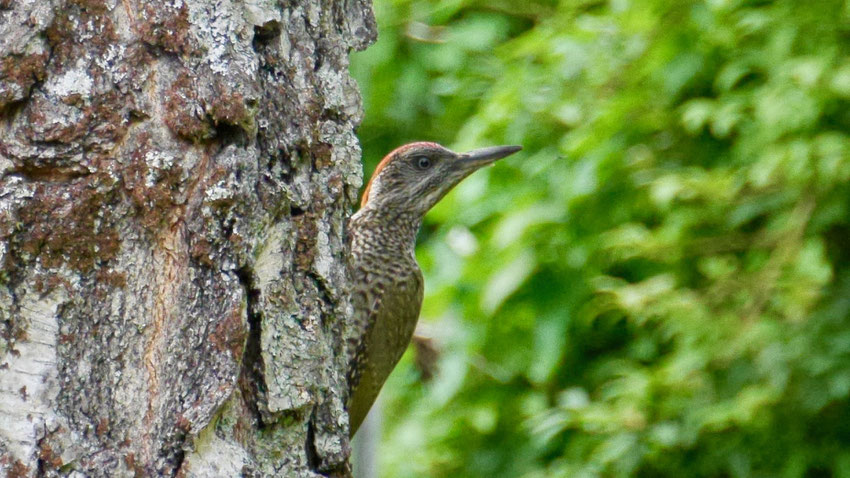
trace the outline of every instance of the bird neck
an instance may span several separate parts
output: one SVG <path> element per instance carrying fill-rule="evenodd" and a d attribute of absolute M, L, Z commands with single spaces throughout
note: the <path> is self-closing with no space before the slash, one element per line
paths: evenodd
<path fill-rule="evenodd" d="M 421 215 L 405 211 L 401 212 L 375 208 L 368 204 L 352 216 L 350 226 L 352 232 L 362 240 L 367 242 L 370 248 L 377 248 L 391 252 L 403 252 L 407 254 L 414 254 L 416 237 L 422 221 Z"/>

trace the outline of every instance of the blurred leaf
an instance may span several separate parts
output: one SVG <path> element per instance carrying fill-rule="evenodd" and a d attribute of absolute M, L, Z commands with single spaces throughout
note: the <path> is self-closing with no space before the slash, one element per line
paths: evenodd
<path fill-rule="evenodd" d="M 411 140 L 434 140 L 461 150 L 496 144 L 522 144 L 524 151 L 466 179 L 428 214 L 417 253 L 427 283 L 423 319 L 442 335 L 441 368 L 433 382 L 422 386 L 405 358 L 383 391 L 387 404 L 386 437 L 381 449 L 383 477 L 784 477 L 850 476 L 850 237 L 850 4 L 844 0 L 801 2 L 790 0 L 578 1 L 376 0 L 380 36 L 376 45 L 352 56 L 352 71 L 362 89 L 366 113 L 360 132 L 367 172 L 388 150 Z"/>

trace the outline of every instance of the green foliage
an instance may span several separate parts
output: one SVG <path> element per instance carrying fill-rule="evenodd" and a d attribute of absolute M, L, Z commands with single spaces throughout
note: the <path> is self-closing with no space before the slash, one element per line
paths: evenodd
<path fill-rule="evenodd" d="M 385 389 L 388 406 L 381 464 L 386 477 L 850 477 L 850 75 L 850 2 L 831 0 L 650 0 L 491 2 L 468 0 L 375 0 L 380 32 L 378 44 L 353 58 L 352 70 L 363 90 L 367 116 L 360 131 L 366 157 L 372 161 L 408 140 L 436 140 L 460 150 L 495 144 L 523 144 L 525 151 L 472 176 L 428 215 L 419 252 L 427 283 L 423 317 L 442 346 L 439 375 L 424 386 L 407 356 Z"/>

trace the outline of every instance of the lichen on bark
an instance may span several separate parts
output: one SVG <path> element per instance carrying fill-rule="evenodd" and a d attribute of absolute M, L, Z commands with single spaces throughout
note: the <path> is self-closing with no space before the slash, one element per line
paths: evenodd
<path fill-rule="evenodd" d="M 9 476 L 346 476 L 349 432 L 342 405 L 344 367 L 340 337 L 349 313 L 344 224 L 361 182 L 359 145 L 353 132 L 362 115 L 357 88 L 348 73 L 348 54 L 374 41 L 375 29 L 369 0 L 244 0 L 20 0 L 0 3 L 0 380 L 0 473 Z"/>

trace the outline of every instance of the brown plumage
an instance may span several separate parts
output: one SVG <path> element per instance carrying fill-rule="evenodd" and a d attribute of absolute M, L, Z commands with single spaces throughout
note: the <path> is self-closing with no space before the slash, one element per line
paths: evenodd
<path fill-rule="evenodd" d="M 423 278 L 414 254 L 416 236 L 424 215 L 458 183 L 477 169 L 520 150 L 520 146 L 501 146 L 476 150 L 469 153 L 456 153 L 435 143 L 419 142 L 397 148 L 380 162 L 364 192 L 360 210 L 351 217 L 348 225 L 352 260 L 354 318 L 347 339 L 349 365 L 349 397 L 347 401 L 352 435 L 356 432 L 371 407 L 386 379 L 408 346 L 419 315 L 423 294 Z"/>

